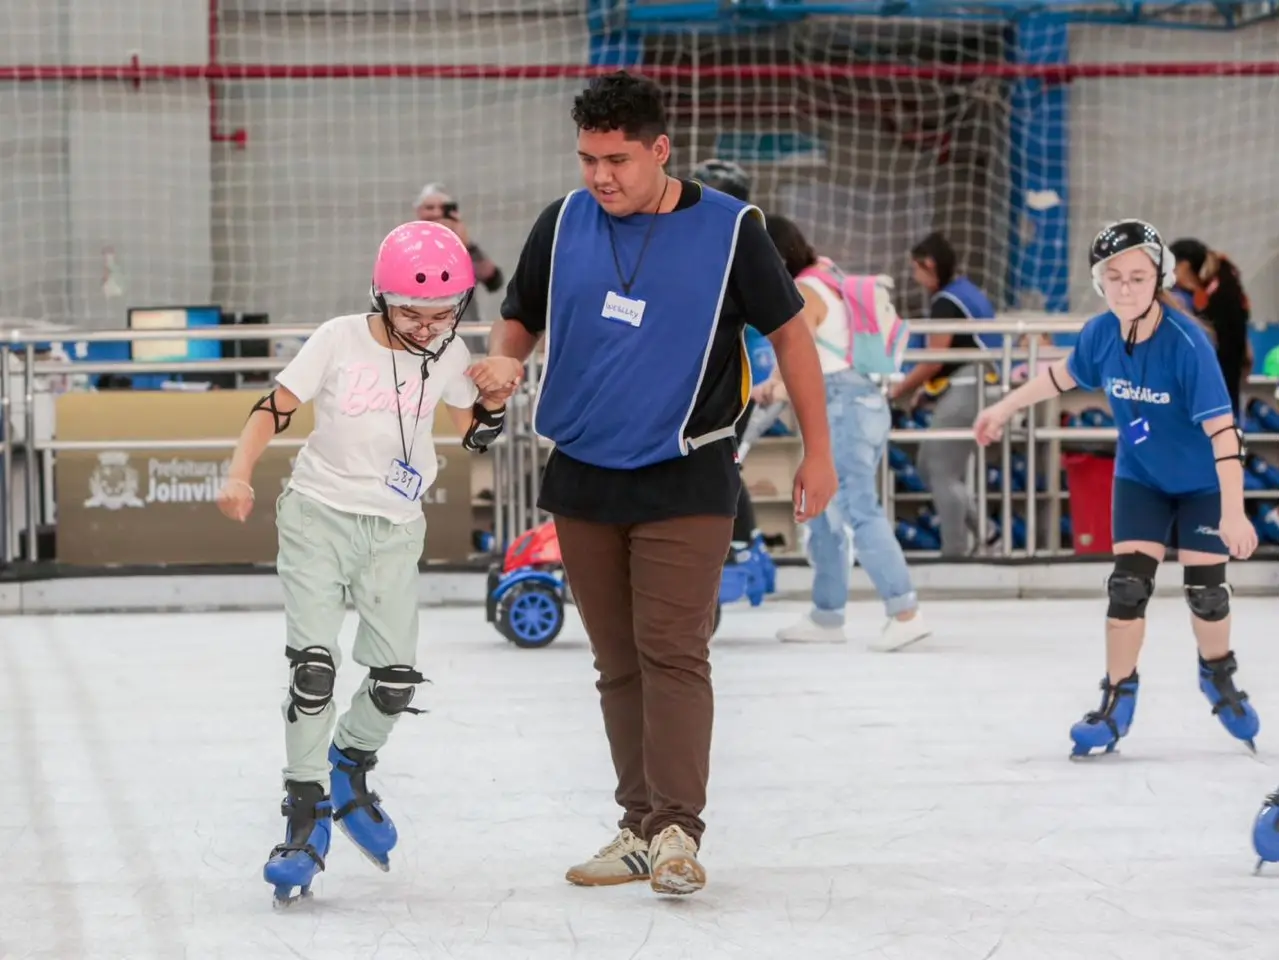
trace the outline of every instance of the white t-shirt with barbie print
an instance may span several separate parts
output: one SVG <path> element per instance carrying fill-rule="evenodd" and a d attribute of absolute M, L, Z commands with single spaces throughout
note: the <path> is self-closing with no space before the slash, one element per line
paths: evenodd
<path fill-rule="evenodd" d="M 422 359 L 406 351 L 392 351 L 375 341 L 365 314 L 336 317 L 319 327 L 276 380 L 304 402 L 313 401 L 315 427 L 298 454 L 288 487 L 335 509 L 348 513 L 380 516 L 400 525 L 422 517 L 421 501 L 408 499 L 387 484 L 395 461 L 406 460 L 422 477 L 420 492 L 428 490 L 439 472 L 431 430 L 439 402 L 469 410 L 478 398 L 477 386 L 464 374 L 471 362 L 470 351 L 458 337 L 451 342 L 438 360 L 429 362 L 425 383 L 422 377 Z"/>

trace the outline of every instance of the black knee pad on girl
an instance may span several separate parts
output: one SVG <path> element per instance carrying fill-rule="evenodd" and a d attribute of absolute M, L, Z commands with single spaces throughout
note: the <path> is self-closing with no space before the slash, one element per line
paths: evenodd
<path fill-rule="evenodd" d="M 1116 556 L 1114 569 L 1107 581 L 1109 604 L 1107 615 L 1110 619 L 1131 621 L 1144 618 L 1147 604 L 1154 591 L 1154 578 L 1160 562 L 1144 554 L 1133 553 Z"/>
<path fill-rule="evenodd" d="M 1184 594 L 1188 606 L 1195 617 L 1208 622 L 1219 622 L 1229 616 L 1231 591 L 1226 579 L 1226 562 L 1201 566 L 1188 566 L 1184 568 Z"/>

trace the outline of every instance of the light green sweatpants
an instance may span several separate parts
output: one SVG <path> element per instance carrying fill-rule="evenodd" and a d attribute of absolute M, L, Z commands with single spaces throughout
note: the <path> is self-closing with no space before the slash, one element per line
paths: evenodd
<path fill-rule="evenodd" d="M 337 668 L 342 662 L 337 639 L 346 615 L 346 595 L 349 591 L 360 619 L 352 651 L 353 661 L 367 668 L 416 665 L 418 637 L 418 562 L 424 547 L 425 517 L 400 526 L 380 517 L 343 513 L 289 489 L 277 501 L 278 554 L 277 569 L 284 592 L 288 647 L 297 650 L 320 646 L 329 652 Z M 291 697 L 287 695 L 282 707 L 286 728 L 286 757 L 283 779 L 328 785 L 330 767 L 327 756 L 331 736 L 340 749 L 380 750 L 398 718 L 381 712 L 370 698 L 371 680 L 366 677 L 334 729 L 337 708 L 331 700 L 320 712 L 290 712 Z"/>

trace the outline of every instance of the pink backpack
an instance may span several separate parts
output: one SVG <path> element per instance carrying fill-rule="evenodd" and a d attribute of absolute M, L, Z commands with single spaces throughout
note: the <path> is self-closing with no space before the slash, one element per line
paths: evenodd
<path fill-rule="evenodd" d="M 828 258 L 819 258 L 817 263 L 800 272 L 797 279 L 809 276 L 817 278 L 841 298 L 849 324 L 849 344 L 843 351 L 818 336 L 818 345 L 840 356 L 856 371 L 864 375 L 888 375 L 900 373 L 910 334 L 907 324 L 899 317 L 891 299 L 892 279 L 886 276 L 846 275 Z"/>

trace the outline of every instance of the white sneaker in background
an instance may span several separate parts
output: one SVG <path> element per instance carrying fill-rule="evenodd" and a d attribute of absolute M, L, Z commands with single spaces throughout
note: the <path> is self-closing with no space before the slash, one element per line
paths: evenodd
<path fill-rule="evenodd" d="M 612 842 L 604 847 L 591 859 L 570 869 L 565 876 L 570 883 L 581 886 L 615 885 L 649 878 L 649 845 L 628 829 L 623 829 Z"/>
<path fill-rule="evenodd" d="M 780 629 L 776 635 L 781 642 L 803 643 L 846 643 L 846 638 L 843 626 L 822 625 L 814 621 L 811 613 L 805 615 L 801 620 L 791 626 Z"/>
<path fill-rule="evenodd" d="M 878 652 L 892 652 L 903 648 L 927 637 L 931 632 L 925 621 L 922 613 L 917 609 L 913 617 L 907 620 L 889 619 L 878 637 L 868 642 L 868 649 Z"/>
<path fill-rule="evenodd" d="M 690 894 L 702 889 L 706 882 L 706 872 L 696 857 L 698 846 L 678 825 L 672 824 L 659 833 L 653 840 L 649 849 L 649 861 L 651 865 L 651 888 L 658 893 L 678 895 Z"/>

